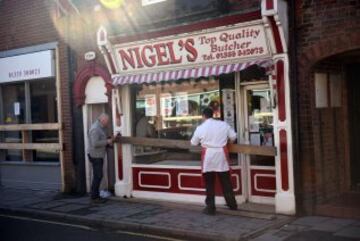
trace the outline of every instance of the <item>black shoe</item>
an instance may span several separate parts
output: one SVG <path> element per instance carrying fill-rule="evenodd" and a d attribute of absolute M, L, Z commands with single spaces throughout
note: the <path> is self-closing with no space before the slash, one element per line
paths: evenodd
<path fill-rule="evenodd" d="M 202 212 L 207 215 L 212 215 L 210 216 L 215 215 L 215 209 L 212 209 L 207 207 L 205 208 L 204 208 Z"/>
<path fill-rule="evenodd" d="M 238 207 L 236 206 L 229 206 L 229 209 L 232 210 L 238 210 Z"/>
<path fill-rule="evenodd" d="M 102 198 L 98 197 L 100 198 L 92 198 L 91 201 L 92 203 L 97 204 L 101 204 L 107 202 L 107 199 Z"/>

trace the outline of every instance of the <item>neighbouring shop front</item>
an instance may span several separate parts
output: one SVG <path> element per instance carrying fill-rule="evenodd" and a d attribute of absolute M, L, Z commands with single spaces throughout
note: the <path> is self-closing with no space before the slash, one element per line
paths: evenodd
<path fill-rule="evenodd" d="M 60 190 L 62 185 L 61 172 L 61 146 L 59 142 L 59 133 L 60 129 L 57 86 L 56 43 L 40 45 L 0 52 L 0 150 L 0 177 L 1 185 L 5 187 L 26 188 L 49 190 Z"/>
<path fill-rule="evenodd" d="M 202 184 L 200 153 L 196 147 L 190 147 L 189 141 L 195 129 L 201 122 L 201 112 L 206 106 L 214 109 L 215 117 L 224 120 L 238 132 L 238 144 L 231 147 L 232 180 L 238 203 L 249 202 L 275 205 L 276 213 L 295 214 L 295 206 L 293 172 L 287 46 L 287 21 L 286 17 L 287 7 L 285 1 L 262 1 L 262 10 L 252 14 L 227 16 L 173 29 L 130 37 L 131 41 L 126 38 L 108 38 L 106 29 L 102 26 L 98 32 L 98 44 L 112 76 L 113 88 L 111 96 L 114 133 L 121 132 L 122 136 L 115 149 L 115 192 L 117 196 L 127 196 L 187 202 L 203 202 L 205 190 Z M 218 203 L 224 203 L 221 194 L 221 190 L 217 187 Z"/>

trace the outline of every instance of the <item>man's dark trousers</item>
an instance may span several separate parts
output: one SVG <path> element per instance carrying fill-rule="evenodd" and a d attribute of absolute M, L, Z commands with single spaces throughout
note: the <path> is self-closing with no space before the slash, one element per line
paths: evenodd
<path fill-rule="evenodd" d="M 99 198 L 99 189 L 100 185 L 103 175 L 103 158 L 93 158 L 89 156 L 89 159 L 92 164 L 93 172 L 93 178 L 91 186 L 91 198 L 94 199 Z"/>
<path fill-rule="evenodd" d="M 228 170 L 227 172 L 209 172 L 203 173 L 204 179 L 205 179 L 206 193 L 206 198 L 205 202 L 207 207 L 210 211 L 215 211 L 215 185 L 216 175 L 217 175 L 220 181 L 222 188 L 224 197 L 226 201 L 227 205 L 230 209 L 236 209 L 237 205 L 230 178 L 230 174 Z"/>

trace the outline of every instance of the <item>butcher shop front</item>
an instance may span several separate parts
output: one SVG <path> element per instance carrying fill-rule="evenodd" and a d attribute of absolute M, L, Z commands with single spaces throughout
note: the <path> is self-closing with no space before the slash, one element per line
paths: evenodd
<path fill-rule="evenodd" d="M 278 4 L 271 6 L 263 4 L 261 13 L 243 16 L 233 15 L 181 27 L 143 35 L 108 38 L 106 29 L 102 26 L 98 32 L 97 41 L 112 76 L 113 88 L 111 96 L 114 134 L 120 132 L 122 136 L 115 148 L 115 195 L 120 196 L 146 198 L 184 202 L 204 202 L 205 189 L 202 179 L 199 147 L 190 147 L 190 139 L 196 127 L 201 124 L 201 113 L 206 106 L 214 110 L 214 117 L 225 121 L 237 131 L 237 143 L 230 146 L 232 171 L 231 178 L 238 203 L 250 202 L 274 205 L 277 213 L 294 214 L 295 210 L 292 153 L 287 44 L 287 20 L 281 17 L 281 12 L 286 12 L 286 5 Z M 224 204 L 219 184 L 217 184 L 217 204 Z"/>

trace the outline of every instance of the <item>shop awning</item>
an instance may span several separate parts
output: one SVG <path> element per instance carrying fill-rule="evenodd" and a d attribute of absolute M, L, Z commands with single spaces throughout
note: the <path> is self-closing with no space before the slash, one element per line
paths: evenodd
<path fill-rule="evenodd" d="M 271 71 L 272 63 L 272 59 L 262 59 L 248 62 L 232 64 L 222 65 L 204 66 L 195 68 L 175 70 L 171 70 L 149 73 L 134 74 L 122 75 L 113 75 L 112 79 L 113 81 L 113 85 L 140 84 L 147 83 L 154 83 L 164 81 L 172 81 L 182 79 L 187 79 L 191 78 L 196 79 L 201 77 L 218 76 L 218 75 L 241 71 L 252 65 L 257 65 Z"/>

